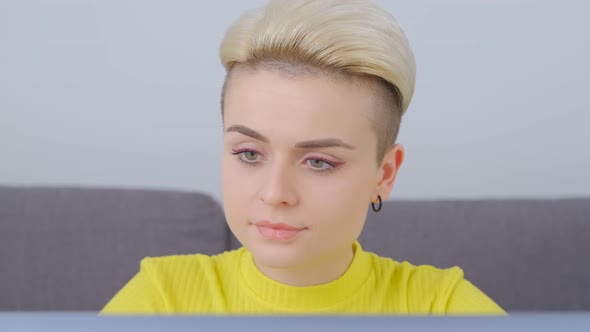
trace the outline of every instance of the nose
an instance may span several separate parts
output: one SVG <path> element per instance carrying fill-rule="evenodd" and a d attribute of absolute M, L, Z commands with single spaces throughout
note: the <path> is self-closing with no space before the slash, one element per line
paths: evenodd
<path fill-rule="evenodd" d="M 262 182 L 262 186 L 260 192 L 260 198 L 265 204 L 274 205 L 295 205 L 297 202 L 297 196 L 295 188 L 295 179 L 289 167 L 280 162 L 276 162 L 270 166 L 267 173 L 263 175 L 264 178 Z"/>

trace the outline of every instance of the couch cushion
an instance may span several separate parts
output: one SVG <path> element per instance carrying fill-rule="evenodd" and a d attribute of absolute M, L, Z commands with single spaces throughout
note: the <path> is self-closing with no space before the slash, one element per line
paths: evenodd
<path fill-rule="evenodd" d="M 406 260 L 414 264 L 430 264 L 440 267 L 460 266 L 465 272 L 465 276 L 507 310 L 590 310 L 590 266 L 588 256 L 590 252 L 590 199 L 564 199 L 560 200 L 499 200 L 467 201 L 387 201 L 378 214 L 370 210 L 366 226 L 360 239 L 363 248 L 402 261 Z"/>
<path fill-rule="evenodd" d="M 34 188 L 0 187 L 0 262 L 2 269 L 0 276 L 0 310 L 98 310 L 138 271 L 140 259 L 146 256 L 197 253 L 213 254 L 223 252 L 228 241 L 223 213 L 216 201 L 204 194 L 160 191 L 61 188 Z"/>

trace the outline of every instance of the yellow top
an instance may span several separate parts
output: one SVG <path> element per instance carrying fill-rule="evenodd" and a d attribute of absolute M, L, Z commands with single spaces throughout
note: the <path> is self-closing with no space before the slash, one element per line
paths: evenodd
<path fill-rule="evenodd" d="M 225 313 L 303 313 L 361 314 L 376 313 L 403 314 L 505 314 L 501 308 L 472 284 L 463 278 L 463 272 L 460 268 L 440 269 L 425 265 L 415 266 L 405 262 L 401 263 L 363 251 L 358 241 L 354 246 L 354 258 L 346 272 L 337 280 L 316 286 L 298 287 L 278 283 L 262 274 L 257 268 L 250 253 L 244 248 L 213 256 L 199 254 L 146 258 L 141 261 L 140 270 L 115 296 L 100 313 L 198 313 L 202 314 Z"/>

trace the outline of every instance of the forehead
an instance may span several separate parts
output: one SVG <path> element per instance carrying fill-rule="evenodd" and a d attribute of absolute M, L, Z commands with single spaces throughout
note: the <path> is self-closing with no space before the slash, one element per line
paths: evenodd
<path fill-rule="evenodd" d="M 370 87 L 320 74 L 287 75 L 276 70 L 256 70 L 240 69 L 233 73 L 227 88 L 224 103 L 224 126 L 244 125 L 254 129 L 271 138 L 297 140 L 330 136 L 354 140 L 359 144 L 374 137 L 371 122 L 375 106 L 373 92 Z"/>

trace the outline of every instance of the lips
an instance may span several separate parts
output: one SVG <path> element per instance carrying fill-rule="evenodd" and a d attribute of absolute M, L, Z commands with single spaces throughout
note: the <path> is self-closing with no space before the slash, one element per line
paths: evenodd
<path fill-rule="evenodd" d="M 281 223 L 273 223 L 269 221 L 259 221 L 254 224 L 262 237 L 272 240 L 285 241 L 290 240 L 299 234 L 307 228 L 298 228 L 287 224 Z"/>

